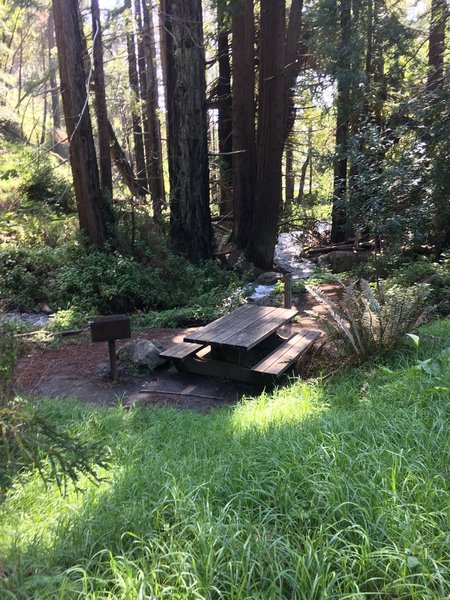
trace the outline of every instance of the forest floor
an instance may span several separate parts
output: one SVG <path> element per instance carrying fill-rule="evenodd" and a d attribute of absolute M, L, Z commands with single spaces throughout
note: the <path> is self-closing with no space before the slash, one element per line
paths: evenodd
<path fill-rule="evenodd" d="M 143 377 L 121 375 L 116 383 L 112 383 L 109 378 L 108 348 L 106 344 L 92 343 L 86 334 L 83 341 L 55 348 L 36 350 L 31 346 L 19 359 L 15 374 L 15 379 L 19 392 L 28 396 L 57 398 L 62 399 L 74 397 L 85 403 L 102 406 L 114 406 L 120 403 L 128 407 L 160 404 L 205 411 L 238 401 L 241 397 L 259 394 L 261 390 L 246 384 L 186 373 L 178 373 L 174 367 L 164 366 Z M 317 323 L 305 312 L 310 309 L 322 313 L 327 309 L 315 300 L 311 294 L 305 293 L 293 296 L 293 304 L 299 311 L 299 322 L 292 324 L 292 330 L 318 329 Z M 154 340 L 164 348 L 181 341 L 192 328 L 174 329 L 151 328 L 133 332 L 132 337 Z M 342 289 L 340 285 L 334 284 L 320 285 L 321 290 L 332 299 L 336 299 Z M 117 341 L 118 348 L 128 340 Z"/>

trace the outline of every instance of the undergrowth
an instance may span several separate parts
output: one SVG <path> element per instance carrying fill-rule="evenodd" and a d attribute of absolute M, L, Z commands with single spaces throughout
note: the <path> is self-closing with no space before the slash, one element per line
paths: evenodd
<path fill-rule="evenodd" d="M 86 436 L 112 448 L 112 463 L 102 474 L 106 479 L 97 489 L 86 481 L 79 482 L 85 492 L 61 497 L 54 485 L 45 489 L 36 474 L 23 472 L 0 506 L 1 597 L 8 598 L 153 598 L 226 600 L 356 598 L 415 600 L 448 598 L 450 593 L 448 461 L 449 457 L 449 371 L 442 354 L 450 337 L 450 320 L 435 323 L 420 330 L 420 344 L 384 355 L 382 365 L 373 361 L 361 368 L 344 371 L 327 384 L 294 381 L 284 388 L 208 414 L 164 408 L 96 409 L 73 402 L 44 401 L 36 406 L 39 413 L 63 424 L 73 434 Z M 429 359 L 440 368 L 424 370 L 416 365 Z"/>
<path fill-rule="evenodd" d="M 131 256 L 118 252 L 101 252 L 87 251 L 83 245 L 75 242 L 56 248 L 47 246 L 29 247 L 9 246 L 0 250 L 0 299 L 6 307 L 32 311 L 45 302 L 54 310 L 72 307 L 81 312 L 102 314 L 180 308 L 196 304 L 211 306 L 218 304 L 227 294 L 230 287 L 237 287 L 239 281 L 234 274 L 222 270 L 212 262 L 194 266 L 186 260 L 171 253 L 162 237 L 158 241 L 160 247 L 157 254 L 150 249 L 138 260 Z"/>

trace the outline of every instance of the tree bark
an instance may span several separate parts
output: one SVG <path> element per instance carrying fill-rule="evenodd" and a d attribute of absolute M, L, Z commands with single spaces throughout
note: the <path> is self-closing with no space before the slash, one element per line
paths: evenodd
<path fill-rule="evenodd" d="M 351 36 L 351 0 L 340 0 L 340 41 L 337 82 L 337 114 L 335 139 L 336 143 L 336 151 L 334 165 L 334 183 L 332 217 L 331 242 L 338 243 L 345 240 L 346 234 L 346 210 L 345 206 L 347 190 L 348 141 L 351 95 L 351 87 L 349 74 L 351 66 L 350 50 Z"/>
<path fill-rule="evenodd" d="M 145 196 L 147 192 L 146 169 L 142 125 L 142 118 L 140 98 L 139 79 L 135 46 L 135 29 L 131 6 L 131 0 L 126 0 L 124 5 L 128 12 L 127 23 L 127 40 L 128 70 L 130 87 L 133 93 L 132 121 L 136 174 L 140 189 L 140 195 Z"/>
<path fill-rule="evenodd" d="M 97 247 L 103 246 L 106 238 L 106 230 L 103 198 L 101 192 L 95 149 L 89 112 L 85 78 L 83 68 L 83 59 L 81 35 L 79 23 L 79 10 L 77 0 L 53 0 L 53 10 L 64 113 L 69 141 L 71 165 L 81 232 L 85 233 L 90 243 Z"/>
<path fill-rule="evenodd" d="M 92 27 L 93 39 L 93 65 L 94 67 L 93 78 L 95 86 L 95 105 L 97 120 L 99 147 L 99 160 L 101 188 L 105 204 L 110 208 L 108 220 L 110 227 L 114 221 L 112 207 L 112 200 L 113 190 L 111 160 L 109 146 L 107 110 L 103 62 L 103 48 L 99 5 L 98 0 L 91 0 Z"/>
<path fill-rule="evenodd" d="M 232 52 L 233 72 L 232 95 L 232 119 L 233 161 L 232 170 L 233 192 L 233 237 L 239 248 L 246 249 L 252 223 L 255 189 L 256 157 L 255 112 L 255 64 L 254 45 L 255 37 L 253 0 L 244 0 L 237 8 L 232 19 Z"/>
<path fill-rule="evenodd" d="M 294 125 L 295 119 L 295 109 L 293 99 L 293 95 L 294 87 L 302 66 L 301 55 L 301 42 L 302 22 L 303 0 L 292 0 L 289 16 L 289 20 L 286 34 L 284 76 L 284 109 L 285 113 L 284 136 L 285 143 L 288 138 Z"/>
<path fill-rule="evenodd" d="M 163 50 L 166 59 L 168 130 L 168 146 L 170 189 L 170 221 L 172 242 L 176 250 L 183 253 L 194 262 L 212 257 L 212 232 L 209 202 L 209 182 L 205 95 L 206 91 L 205 70 L 205 59 L 203 41 L 201 0 L 162 0 L 162 13 L 166 35 L 164 36 L 165 46 Z"/>
<path fill-rule="evenodd" d="M 289 140 L 286 146 L 285 155 L 285 206 L 287 207 L 291 205 L 293 200 L 294 194 L 294 180 L 293 161 L 293 157 L 292 140 Z"/>
<path fill-rule="evenodd" d="M 148 127 L 147 168 L 149 187 L 152 199 L 153 213 L 157 220 L 160 216 L 165 200 L 161 133 L 161 129 L 157 111 L 159 103 L 158 94 L 158 84 L 156 62 L 155 40 L 151 15 L 145 2 L 142 3 L 143 12 L 143 42 L 146 65 L 146 77 L 147 87 L 145 91 L 145 104 Z"/>
<path fill-rule="evenodd" d="M 307 171 L 309 166 L 311 162 L 311 155 L 309 150 L 306 158 L 302 165 L 300 177 L 299 190 L 297 200 L 297 204 L 300 205 L 304 202 L 304 195 L 306 176 Z"/>
<path fill-rule="evenodd" d="M 444 68 L 445 34 L 446 25 L 449 15 L 449 9 L 446 0 L 432 0 L 431 7 L 431 16 L 429 40 L 428 53 L 428 66 L 427 91 L 433 91 L 443 83 Z"/>
<path fill-rule="evenodd" d="M 136 180 L 132 167 L 128 161 L 126 155 L 117 139 L 111 123 L 108 120 L 107 124 L 107 128 L 109 143 L 110 155 L 120 175 L 132 194 L 132 196 L 136 198 L 140 196 L 140 190 L 138 182 Z"/>
<path fill-rule="evenodd" d="M 265 269 L 272 269 L 277 230 L 278 218 L 282 200 L 282 157 L 284 137 L 285 108 L 284 99 L 284 79 L 283 75 L 285 38 L 285 0 L 261 0 L 260 45 L 259 102 L 257 145 L 257 167 L 254 215 L 247 252 L 247 258 L 258 267 Z"/>
<path fill-rule="evenodd" d="M 53 52 L 55 48 L 55 41 L 53 17 L 51 12 L 48 17 L 47 26 L 48 51 L 49 73 L 49 77 L 53 125 L 52 145 L 52 149 L 63 158 L 67 158 L 67 153 L 59 142 L 58 138 L 61 127 L 61 120 L 59 100 L 59 93 L 56 72 L 56 65 L 54 61 Z"/>
<path fill-rule="evenodd" d="M 231 182 L 232 178 L 232 153 L 233 148 L 232 135 L 232 106 L 231 83 L 231 74 L 229 44 L 229 32 L 225 29 L 223 7 L 218 3 L 217 11 L 218 25 L 218 55 L 219 75 L 217 87 L 218 107 L 218 128 L 220 160 L 220 214 L 225 215 L 232 214 L 233 208 L 233 203 Z"/>

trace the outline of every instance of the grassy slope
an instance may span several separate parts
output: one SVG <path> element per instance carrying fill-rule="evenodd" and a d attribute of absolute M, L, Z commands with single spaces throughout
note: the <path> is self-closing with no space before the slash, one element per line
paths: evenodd
<path fill-rule="evenodd" d="M 99 489 L 86 483 L 85 493 L 61 498 L 53 486 L 45 490 L 37 476 L 24 474 L 24 487 L 14 487 L 0 508 L 0 564 L 10 576 L 0 579 L 1 598 L 207 598 L 246 599 L 399 598 L 405 599 L 448 598 L 450 593 L 449 553 L 450 529 L 449 496 L 449 370 L 431 375 L 410 367 L 417 359 L 406 351 L 385 359 L 394 372 L 390 375 L 373 366 L 343 374 L 327 385 L 298 383 L 274 393 L 207 416 L 161 408 L 134 410 L 95 410 L 72 403 L 43 402 L 41 410 L 86 436 L 102 439 L 112 448 L 113 465 Z M 421 355 L 428 358 L 450 343 L 450 320 L 422 329 Z"/>

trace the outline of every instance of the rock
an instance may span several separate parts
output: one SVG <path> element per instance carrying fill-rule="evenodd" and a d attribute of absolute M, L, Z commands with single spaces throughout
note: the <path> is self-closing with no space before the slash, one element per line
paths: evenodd
<path fill-rule="evenodd" d="M 267 272 L 260 274 L 256 279 L 255 283 L 258 285 L 264 285 L 262 286 L 272 285 L 282 278 L 282 274 L 281 274 L 277 272 Z"/>
<path fill-rule="evenodd" d="M 43 303 L 41 307 L 41 312 L 46 315 L 51 315 L 53 314 L 53 310 L 49 307 L 47 303 Z"/>
<path fill-rule="evenodd" d="M 243 251 L 238 249 L 234 249 L 225 255 L 225 264 L 226 268 L 232 270 L 236 273 L 241 275 L 245 275 L 249 274 L 254 275 L 256 270 L 255 266 L 245 258 L 245 255 Z"/>
<path fill-rule="evenodd" d="M 158 347 L 155 342 L 144 339 L 138 338 L 128 342 L 120 348 L 117 354 L 117 357 L 120 363 L 139 369 L 145 369 L 152 371 L 157 367 L 167 362 L 166 359 L 160 357 L 159 355 L 163 348 Z"/>
<path fill-rule="evenodd" d="M 352 252 L 354 251 L 333 251 L 318 257 L 317 263 L 319 267 L 329 266 L 334 274 L 352 270 L 355 265 L 367 260 L 369 253 L 364 251 Z"/>

